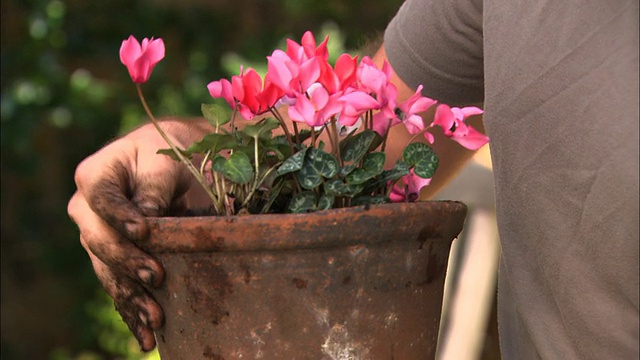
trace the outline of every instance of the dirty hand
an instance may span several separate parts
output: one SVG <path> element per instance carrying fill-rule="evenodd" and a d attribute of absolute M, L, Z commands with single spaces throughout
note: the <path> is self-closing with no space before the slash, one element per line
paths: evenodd
<path fill-rule="evenodd" d="M 79 228 L 81 244 L 88 253 L 97 276 L 108 294 L 113 298 L 117 309 L 145 352 L 155 348 L 154 331 L 163 325 L 163 310 L 147 291 L 163 283 L 164 270 L 158 261 L 138 248 L 134 243 L 144 241 L 149 233 L 144 216 L 161 216 L 170 211 L 174 213 L 190 207 L 191 196 L 198 192 L 198 185 L 184 165 L 164 155 L 157 155 L 156 150 L 169 147 L 151 125 L 146 125 L 109 144 L 80 163 L 74 173 L 77 190 L 70 200 L 68 206 L 68 213 Z M 177 145 L 183 148 L 202 134 L 197 125 L 172 120 L 160 122 L 166 132 L 175 139 Z"/>

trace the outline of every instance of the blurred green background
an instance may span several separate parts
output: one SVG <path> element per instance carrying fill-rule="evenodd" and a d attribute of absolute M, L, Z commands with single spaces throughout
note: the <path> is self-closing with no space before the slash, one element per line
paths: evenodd
<path fill-rule="evenodd" d="M 144 85 L 145 93 L 156 115 L 198 116 L 200 103 L 209 100 L 205 84 L 236 72 L 240 61 L 249 64 L 261 61 L 288 37 L 298 40 L 306 29 L 319 34 L 332 33 L 330 44 L 348 51 L 359 49 L 382 31 L 403 0 L 185 0 L 113 1 L 3 0 L 1 4 L 1 177 L 1 317 L 2 359 L 132 359 L 155 358 L 158 354 L 142 355 L 96 279 L 87 257 L 79 243 L 77 229 L 67 216 L 66 205 L 74 190 L 73 171 L 79 162 L 111 139 L 144 121 L 144 114 L 126 70 L 119 62 L 118 51 L 122 40 L 132 34 L 139 38 L 155 36 L 165 39 L 168 55 L 157 67 L 149 83 Z"/>

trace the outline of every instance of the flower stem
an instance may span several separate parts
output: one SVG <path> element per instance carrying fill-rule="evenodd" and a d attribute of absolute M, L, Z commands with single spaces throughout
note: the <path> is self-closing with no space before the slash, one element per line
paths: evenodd
<path fill-rule="evenodd" d="M 136 86 L 139 97 L 144 108 L 152 123 L 161 136 L 180 160 L 184 164 L 185 164 L 190 171 L 209 196 L 218 210 L 218 198 L 206 182 L 206 181 L 200 172 L 195 167 L 182 153 L 174 144 L 161 127 L 159 123 L 152 113 L 144 97 L 140 84 L 136 83 Z"/>
<path fill-rule="evenodd" d="M 281 127 L 282 128 L 290 148 L 291 154 L 295 152 L 293 143 L 292 138 L 287 126 L 277 108 L 273 107 L 269 109 L 271 110 L 270 111 L 279 122 Z"/>

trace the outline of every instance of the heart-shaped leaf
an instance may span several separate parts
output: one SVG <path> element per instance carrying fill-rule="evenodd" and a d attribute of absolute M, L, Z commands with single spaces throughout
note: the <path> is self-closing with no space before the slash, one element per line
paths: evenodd
<path fill-rule="evenodd" d="M 323 195 L 319 198 L 317 206 L 317 210 L 327 210 L 332 208 L 335 198 L 335 197 L 330 195 L 324 194 L 326 195 Z"/>
<path fill-rule="evenodd" d="M 439 164 L 439 160 L 436 154 L 431 147 L 424 143 L 411 143 L 403 150 L 403 159 L 409 167 L 413 167 L 415 175 L 425 179 L 431 178 L 434 174 Z"/>
<path fill-rule="evenodd" d="M 232 182 L 240 185 L 249 183 L 252 179 L 254 173 L 253 166 L 249 157 L 249 156 L 242 152 L 235 152 L 227 159 L 219 155 L 214 158 L 212 166 L 214 171 L 220 172 L 225 178 Z"/>
<path fill-rule="evenodd" d="M 324 186 L 325 192 L 327 194 L 337 196 L 344 196 L 353 197 L 361 193 L 365 186 L 361 184 L 352 184 L 346 185 L 342 180 L 338 179 L 333 179 L 326 182 Z"/>
<path fill-rule="evenodd" d="M 211 125 L 217 128 L 229 122 L 231 118 L 228 110 L 226 110 L 223 106 L 216 104 L 206 104 L 202 103 L 201 106 L 201 110 L 204 117 Z"/>
<path fill-rule="evenodd" d="M 331 178 L 337 175 L 340 167 L 338 162 L 334 156 L 321 150 L 314 148 L 309 148 L 305 157 L 303 165 L 298 174 L 298 179 L 301 186 L 306 189 L 313 189 L 322 184 L 324 178 Z"/>
<path fill-rule="evenodd" d="M 316 210 L 317 197 L 315 193 L 311 191 L 306 191 L 297 194 L 292 198 L 290 202 L 288 207 L 288 211 L 292 213 L 304 213 Z"/>
<path fill-rule="evenodd" d="M 250 125 L 246 125 L 242 130 L 244 134 L 255 139 L 267 140 L 271 138 L 271 131 L 279 127 L 280 125 L 278 120 L 274 118 L 267 118 L 255 124 Z"/>
<path fill-rule="evenodd" d="M 278 175 L 283 175 L 292 172 L 300 170 L 303 166 L 306 155 L 306 153 L 309 148 L 303 148 L 292 156 L 285 160 L 280 166 L 277 170 Z"/>
<path fill-rule="evenodd" d="M 370 130 L 366 130 L 351 137 L 347 137 L 340 142 L 341 155 L 344 162 L 359 162 L 369 150 L 372 144 L 379 135 L 374 131 Z"/>
<path fill-rule="evenodd" d="M 368 153 L 363 162 L 363 168 L 358 168 L 351 172 L 347 177 L 347 181 L 351 184 L 360 184 L 364 183 L 368 180 L 380 174 L 383 170 L 386 157 L 383 152 Z"/>

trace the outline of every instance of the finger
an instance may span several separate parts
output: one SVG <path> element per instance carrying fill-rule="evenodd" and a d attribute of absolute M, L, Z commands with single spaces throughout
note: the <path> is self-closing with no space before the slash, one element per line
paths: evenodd
<path fill-rule="evenodd" d="M 165 155 L 157 154 L 154 149 L 142 148 L 137 150 L 137 171 L 135 172 L 131 200 L 141 211 L 145 216 L 165 216 L 175 205 L 176 201 L 182 197 L 187 191 L 191 184 L 192 176 L 184 164 L 176 161 Z"/>
<path fill-rule="evenodd" d="M 94 269 L 107 294 L 113 298 L 117 310 L 120 314 L 123 320 L 127 325 L 138 341 L 142 350 L 149 351 L 155 347 L 155 339 L 153 331 L 158 329 L 163 325 L 164 317 L 162 309 L 146 290 L 126 276 L 116 274 L 112 271 L 101 261 L 87 249 Z M 85 247 L 87 242 L 81 236 L 81 241 Z"/>
<path fill-rule="evenodd" d="M 146 238 L 148 230 L 143 213 L 129 200 L 132 180 L 131 175 L 135 170 L 135 162 L 129 156 L 135 156 L 135 146 L 130 141 L 121 140 L 108 146 L 81 162 L 76 169 L 75 180 L 78 190 L 89 204 L 92 212 L 96 213 L 113 228 L 131 240 L 140 240 Z"/>
<path fill-rule="evenodd" d="M 99 258 L 103 262 L 114 269 L 118 269 L 131 278 L 153 287 L 159 286 L 164 278 L 164 270 L 157 260 L 137 247 L 112 228 L 97 215 L 92 210 L 80 193 L 76 192 L 72 197 L 69 203 L 68 210 L 70 216 L 78 225 L 81 236 L 88 251 Z"/>

